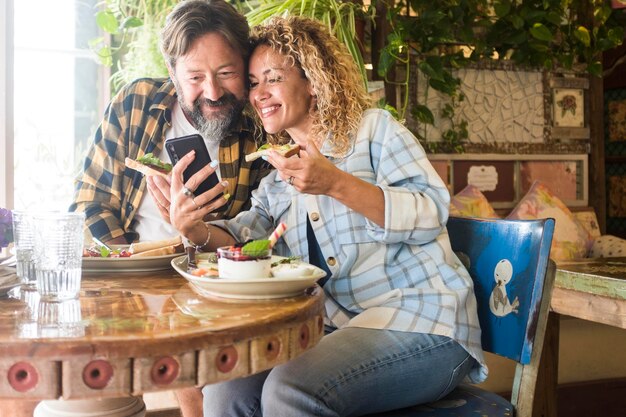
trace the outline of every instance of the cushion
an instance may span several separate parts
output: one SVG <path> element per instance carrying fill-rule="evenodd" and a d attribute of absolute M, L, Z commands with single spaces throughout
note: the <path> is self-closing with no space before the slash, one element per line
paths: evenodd
<path fill-rule="evenodd" d="M 604 235 L 596 238 L 593 242 L 589 256 L 593 258 L 626 257 L 626 240 L 612 235 Z"/>
<path fill-rule="evenodd" d="M 499 217 L 494 210 L 482 192 L 476 187 L 472 185 L 467 185 L 465 188 L 451 198 L 450 207 L 450 215 L 462 217 L 500 218 Z"/>
<path fill-rule="evenodd" d="M 577 211 L 572 212 L 574 216 L 577 220 L 589 233 L 593 240 L 601 236 L 596 214 L 594 210 L 590 209 L 591 210 Z"/>
<path fill-rule="evenodd" d="M 592 238 L 588 231 L 578 222 L 566 205 L 540 181 L 535 181 L 527 193 L 507 217 L 507 219 L 532 219 L 555 218 L 555 228 L 551 250 L 551 258 L 556 261 L 568 260 L 586 257 L 592 243 Z"/>

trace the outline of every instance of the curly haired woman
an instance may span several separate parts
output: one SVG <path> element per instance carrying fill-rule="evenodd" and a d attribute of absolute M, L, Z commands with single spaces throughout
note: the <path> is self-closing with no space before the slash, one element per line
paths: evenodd
<path fill-rule="evenodd" d="M 289 227 L 273 251 L 279 255 L 300 257 L 327 270 L 327 278 L 320 282 L 326 294 L 326 334 L 316 346 L 290 362 L 254 376 L 203 387 L 205 416 L 265 416 L 269 417 L 360 416 L 437 400 L 452 390 L 466 375 L 477 383 L 487 375 L 480 343 L 480 332 L 471 278 L 451 249 L 445 225 L 448 218 L 449 194 L 416 138 L 386 111 L 373 109 L 355 65 L 341 44 L 320 23 L 302 17 L 277 18 L 255 29 L 249 66 L 250 90 L 249 99 L 266 131 L 277 142 L 293 141 L 302 147 L 298 157 L 286 158 L 272 151 L 267 160 L 276 168 L 259 186 L 249 211 L 240 213 L 235 219 L 205 225 L 198 222 L 180 232 L 195 242 L 207 241 L 207 250 L 247 239 L 265 239 L 281 221 Z M 180 176 L 191 158 L 185 158 L 174 169 L 173 192 L 184 190 Z M 214 196 L 197 196 L 197 205 L 209 201 Z M 191 189 L 201 178 L 200 174 L 184 185 Z"/>

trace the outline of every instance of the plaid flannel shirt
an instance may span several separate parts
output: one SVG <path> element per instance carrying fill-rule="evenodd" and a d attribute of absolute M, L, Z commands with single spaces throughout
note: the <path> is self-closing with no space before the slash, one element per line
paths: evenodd
<path fill-rule="evenodd" d="M 123 236 L 131 243 L 138 236 L 133 230 L 133 220 L 146 189 L 145 179 L 142 174 L 125 166 L 125 157 L 136 159 L 149 152 L 161 153 L 165 139 L 165 133 L 171 124 L 171 110 L 177 100 L 175 87 L 170 79 L 140 79 L 125 87 L 109 104 L 85 160 L 83 170 L 77 179 L 74 199 L 69 211 L 84 211 L 86 215 L 86 226 L 92 235 L 105 241 Z M 251 163 L 245 162 L 244 155 L 257 150 L 253 120 L 245 115 L 220 144 L 219 153 L 219 167 L 222 179 L 230 182 L 227 191 L 232 196 L 224 217 L 229 218 L 248 208 L 251 193 L 271 168 L 262 159 Z"/>
<path fill-rule="evenodd" d="M 342 158 L 329 158 L 338 168 L 380 188 L 383 192 L 385 203 L 385 224 L 381 227 L 334 199 L 324 195 L 301 194 L 272 171 L 253 194 L 251 209 L 230 220 L 217 221 L 216 225 L 223 227 L 239 240 L 266 238 L 280 221 L 287 223 L 287 230 L 273 249 L 276 255 L 297 256 L 308 262 L 309 254 L 306 227 L 308 217 L 332 276 L 324 285 L 326 296 L 326 324 L 336 328 L 357 327 L 436 334 L 450 337 L 466 349 L 479 362 L 469 375 L 473 382 L 486 379 L 487 370 L 481 346 L 481 334 L 471 277 L 452 250 L 445 224 L 448 218 L 450 197 L 446 186 L 432 166 L 416 137 L 384 110 L 367 110 L 364 115 L 352 149 Z M 321 152 L 328 157 L 330 148 L 323 146 Z"/>

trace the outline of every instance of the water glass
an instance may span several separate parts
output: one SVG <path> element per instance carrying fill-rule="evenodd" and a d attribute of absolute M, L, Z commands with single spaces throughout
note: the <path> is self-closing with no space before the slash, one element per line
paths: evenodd
<path fill-rule="evenodd" d="M 33 251 L 34 249 L 34 240 L 33 217 L 31 213 L 20 211 L 14 211 L 12 215 L 13 220 L 14 244 L 15 247 L 17 275 L 23 283 L 25 287 L 35 289 L 36 277 Z"/>
<path fill-rule="evenodd" d="M 33 216 L 35 229 L 34 256 L 35 254 L 36 287 L 43 301 L 60 301 L 78 298 L 80 290 L 84 229 L 85 216 L 83 212 L 71 212 L 67 213 L 56 212 L 52 213 L 38 213 Z"/>

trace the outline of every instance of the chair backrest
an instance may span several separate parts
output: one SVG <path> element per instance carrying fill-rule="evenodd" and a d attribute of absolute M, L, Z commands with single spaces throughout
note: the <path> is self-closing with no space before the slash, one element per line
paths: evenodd
<path fill-rule="evenodd" d="M 552 285 L 556 267 L 549 258 L 551 242 L 554 230 L 554 219 L 529 220 L 512 220 L 465 218 L 450 217 L 447 226 L 452 248 L 466 266 L 474 282 L 482 339 L 483 350 L 509 358 L 525 365 L 532 361 L 534 343 L 538 344 L 540 355 L 544 336 Z"/>

